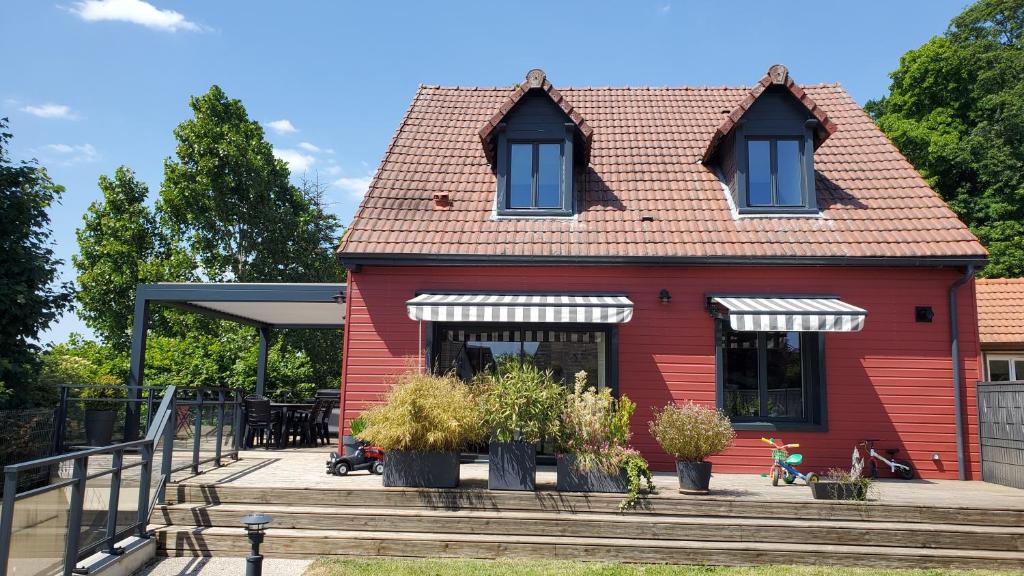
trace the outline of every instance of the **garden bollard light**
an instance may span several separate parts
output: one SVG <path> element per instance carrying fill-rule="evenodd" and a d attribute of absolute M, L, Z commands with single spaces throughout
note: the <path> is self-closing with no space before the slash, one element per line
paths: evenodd
<path fill-rule="evenodd" d="M 259 547 L 263 540 L 266 527 L 274 518 L 264 514 L 252 513 L 241 518 L 241 522 L 245 525 L 248 538 L 252 546 L 250 554 L 246 559 L 246 576 L 261 576 L 263 556 L 259 552 Z"/>

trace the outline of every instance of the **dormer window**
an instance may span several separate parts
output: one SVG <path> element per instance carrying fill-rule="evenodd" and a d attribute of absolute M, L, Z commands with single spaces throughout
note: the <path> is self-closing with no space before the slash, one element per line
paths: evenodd
<path fill-rule="evenodd" d="M 560 209 L 563 204 L 563 142 L 509 142 L 507 146 L 509 155 L 507 185 L 506 210 Z"/>
<path fill-rule="evenodd" d="M 533 69 L 527 75 L 526 82 L 516 87 L 506 101 L 478 133 L 496 177 L 495 214 L 499 217 L 561 217 L 574 215 L 576 206 L 575 175 L 587 166 L 593 130 L 573 107 L 551 84 L 541 70 Z"/>
<path fill-rule="evenodd" d="M 752 137 L 746 139 L 747 155 L 747 207 L 806 207 L 805 188 L 802 165 L 803 159 L 802 140 L 793 138 L 758 138 Z"/>
<path fill-rule="evenodd" d="M 836 126 L 801 88 L 793 82 L 784 66 L 774 64 L 765 76 L 735 108 L 721 111 L 726 115 L 705 150 L 702 161 L 717 169 L 730 193 L 733 205 L 738 215 L 818 215 L 817 196 L 815 187 L 814 150 L 836 130 Z"/>

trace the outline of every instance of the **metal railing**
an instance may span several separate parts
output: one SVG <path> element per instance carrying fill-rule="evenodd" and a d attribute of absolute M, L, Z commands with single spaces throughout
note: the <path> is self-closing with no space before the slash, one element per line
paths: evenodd
<path fill-rule="evenodd" d="M 77 562 L 97 552 L 119 555 L 117 543 L 131 535 L 149 538 L 147 529 L 155 506 L 166 502 L 165 493 L 173 474 L 185 470 L 197 475 L 204 463 L 220 467 L 225 456 L 237 459 L 242 436 L 241 391 L 213 388 L 169 388 L 148 387 L 135 401 L 143 406 L 147 431 L 145 438 L 98 447 L 87 447 L 67 453 L 4 467 L 4 491 L 0 519 L 0 575 L 8 574 L 13 561 L 22 563 L 18 574 L 46 573 L 81 574 Z M 68 386 L 62 389 L 55 443 L 62 448 L 75 444 L 66 442 L 69 419 L 74 404 L 94 399 L 74 397 L 75 391 L 86 387 Z M 42 469 L 51 471 L 50 481 L 44 486 L 18 492 L 19 477 Z M 138 490 L 135 507 L 125 506 L 123 497 L 126 490 Z M 190 453 L 188 458 L 175 460 L 176 453 Z M 225 443 L 229 425 L 231 441 Z M 12 551 L 18 551 L 18 558 L 12 558 Z"/>

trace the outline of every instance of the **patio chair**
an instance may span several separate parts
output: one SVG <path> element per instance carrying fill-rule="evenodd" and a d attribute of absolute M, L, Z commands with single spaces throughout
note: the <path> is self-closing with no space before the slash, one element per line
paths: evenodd
<path fill-rule="evenodd" d="M 295 412 L 295 420 L 294 425 L 295 431 L 299 437 L 299 441 L 302 445 L 311 446 L 319 445 L 320 436 L 319 431 L 319 424 L 323 417 L 323 414 L 326 408 L 327 399 L 317 398 L 313 401 L 312 407 L 308 410 L 303 410 Z"/>
<path fill-rule="evenodd" d="M 329 422 L 335 403 L 334 399 L 328 398 L 320 398 L 323 406 L 319 419 L 315 422 L 315 426 L 314 430 L 316 438 L 321 441 L 322 445 L 330 444 Z"/>
<path fill-rule="evenodd" d="M 257 434 L 265 449 L 269 449 L 275 440 L 279 438 L 281 433 L 281 423 L 272 412 L 269 399 L 259 396 L 249 396 L 244 399 L 246 429 L 245 446 L 251 448 L 254 444 Z"/>

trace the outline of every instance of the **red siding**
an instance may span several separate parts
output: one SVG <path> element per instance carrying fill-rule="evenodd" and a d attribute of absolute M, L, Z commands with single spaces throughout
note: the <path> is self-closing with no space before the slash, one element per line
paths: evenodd
<path fill-rule="evenodd" d="M 672 464 L 646 431 L 651 410 L 673 400 L 715 401 L 714 324 L 704 307 L 705 293 L 832 293 L 870 312 L 863 332 L 830 334 L 826 338 L 828 432 L 779 433 L 786 442 L 800 442 L 807 466 L 818 470 L 848 465 L 853 445 L 863 436 L 882 438 L 884 447 L 897 446 L 909 455 L 924 478 L 955 478 L 957 474 L 947 289 L 961 274 L 953 269 L 695 267 L 366 267 L 350 276 L 344 362 L 344 409 L 346 421 L 379 400 L 393 376 L 417 363 L 417 323 L 407 318 L 405 302 L 422 289 L 462 290 L 600 292 L 626 293 L 636 305 L 632 321 L 619 327 L 620 391 L 637 402 L 633 443 L 657 469 L 669 470 Z M 970 440 L 968 463 L 971 477 L 978 478 L 978 448 L 974 382 L 979 379 L 979 350 L 973 282 L 959 292 L 959 314 L 967 436 Z M 735 447 L 714 459 L 717 472 L 763 472 L 770 454 L 755 432 L 741 432 Z M 933 323 L 915 323 L 914 306 L 932 305 L 935 315 Z M 657 294 L 662 287 L 672 292 L 672 303 L 660 304 Z M 932 462 L 931 454 L 939 453 L 940 461 Z"/>

